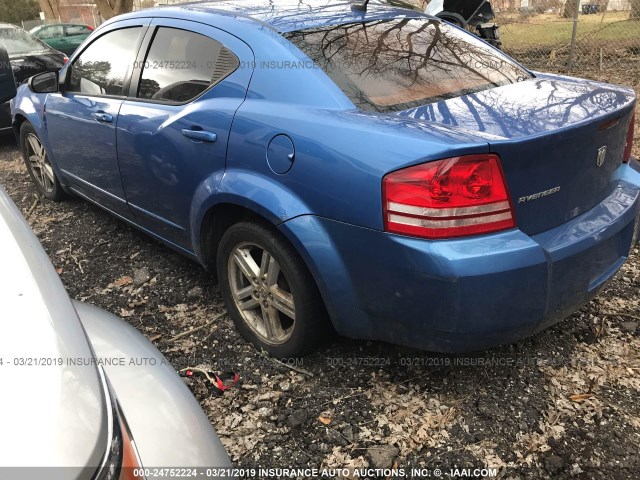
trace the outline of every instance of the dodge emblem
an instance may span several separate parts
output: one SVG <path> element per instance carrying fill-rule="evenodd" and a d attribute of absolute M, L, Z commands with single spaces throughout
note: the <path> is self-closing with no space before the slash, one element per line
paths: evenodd
<path fill-rule="evenodd" d="M 598 149 L 598 151 L 596 163 L 598 167 L 600 167 L 604 164 L 606 156 L 607 150 L 607 146 L 603 146 Z"/>

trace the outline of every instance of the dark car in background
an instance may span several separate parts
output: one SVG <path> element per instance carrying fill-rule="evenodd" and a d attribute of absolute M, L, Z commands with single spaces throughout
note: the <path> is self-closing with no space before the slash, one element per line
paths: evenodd
<path fill-rule="evenodd" d="M 29 31 L 32 35 L 41 40 L 53 48 L 67 55 L 71 55 L 86 38 L 90 35 L 94 28 L 90 26 L 82 24 L 50 24 L 46 25 L 41 25 L 34 28 Z"/>
<path fill-rule="evenodd" d="M 60 69 L 68 59 L 64 53 L 57 51 L 17 26 L 5 23 L 0 23 L 0 45 L 7 50 L 15 79 L 18 84 L 38 73 Z M 0 133 L 11 132 L 11 119 L 9 103 L 0 104 Z"/>

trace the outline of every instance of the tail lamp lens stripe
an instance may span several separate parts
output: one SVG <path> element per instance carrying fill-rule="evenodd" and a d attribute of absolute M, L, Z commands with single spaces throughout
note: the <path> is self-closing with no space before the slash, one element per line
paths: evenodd
<path fill-rule="evenodd" d="M 423 218 L 404 216 L 403 215 L 389 214 L 389 221 L 397 224 L 410 225 L 434 229 L 438 229 L 469 226 L 494 223 L 513 219 L 511 212 L 507 212 L 493 215 L 444 220 L 431 220 Z"/>
<path fill-rule="evenodd" d="M 419 207 L 392 202 L 388 202 L 388 211 L 399 213 L 404 213 L 417 216 L 432 217 L 447 217 L 472 216 L 502 211 L 503 210 L 510 210 L 510 203 L 507 201 L 472 207 L 444 208 L 439 209 L 431 208 Z"/>

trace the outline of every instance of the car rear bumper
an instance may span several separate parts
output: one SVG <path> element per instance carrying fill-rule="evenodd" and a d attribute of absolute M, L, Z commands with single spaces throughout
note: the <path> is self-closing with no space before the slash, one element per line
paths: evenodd
<path fill-rule="evenodd" d="M 635 161 L 633 166 L 623 165 L 617 173 L 618 186 L 611 195 L 591 210 L 558 227 L 531 237 L 518 230 L 471 238 L 442 241 L 429 241 L 385 233 L 311 216 L 298 217 L 280 225 L 282 230 L 301 252 L 317 281 L 334 324 L 339 333 L 355 338 L 374 339 L 435 351 L 454 352 L 474 350 L 511 342 L 528 336 L 566 317 L 595 296 L 604 282 L 611 278 L 627 258 L 640 221 L 640 167 Z"/>

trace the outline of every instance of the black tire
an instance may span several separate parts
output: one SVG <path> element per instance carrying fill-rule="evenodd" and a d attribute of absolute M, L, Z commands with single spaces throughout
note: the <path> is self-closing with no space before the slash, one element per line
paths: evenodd
<path fill-rule="evenodd" d="M 325 307 L 313 278 L 303 261 L 286 240 L 273 227 L 257 222 L 244 221 L 233 225 L 222 235 L 217 254 L 217 271 L 219 286 L 229 313 L 239 333 L 258 348 L 264 350 L 275 358 L 288 358 L 299 357 L 312 352 L 325 337 L 330 330 Z M 265 326 L 265 335 L 258 332 L 261 326 L 255 327 L 246 318 L 262 318 L 264 325 L 270 323 L 264 320 L 266 313 L 262 307 L 267 305 L 269 293 L 284 291 L 292 296 L 294 308 L 294 320 L 290 331 L 287 330 L 288 321 L 292 318 L 277 309 L 265 311 L 276 312 L 283 332 L 282 339 L 272 341 L 268 340 L 269 332 Z M 274 259 L 282 275 L 278 279 L 275 292 L 268 286 L 266 272 L 263 291 L 259 292 L 260 286 L 259 282 L 262 277 L 258 274 L 258 284 L 254 285 L 236 260 L 238 252 L 249 252 L 254 260 L 264 251 Z M 231 290 L 238 292 L 238 282 L 246 282 L 243 289 L 252 288 L 254 293 L 246 301 L 258 302 L 258 306 L 244 309 L 242 314 Z M 255 266 L 260 267 L 263 262 L 260 260 Z M 271 333 L 276 330 L 271 326 Z"/>
<path fill-rule="evenodd" d="M 41 195 L 50 200 L 58 202 L 63 200 L 66 195 L 48 159 L 48 155 L 40 139 L 32 125 L 25 121 L 20 128 L 20 146 L 24 161 L 30 176 L 38 191 Z M 36 152 L 34 140 L 38 142 L 41 148 L 40 152 Z M 29 157 L 38 159 L 31 162 Z"/>
<path fill-rule="evenodd" d="M 462 19 L 461 17 L 451 16 L 445 14 L 445 15 L 438 14 L 437 17 L 445 21 L 461 28 L 465 28 L 465 23 Z"/>

